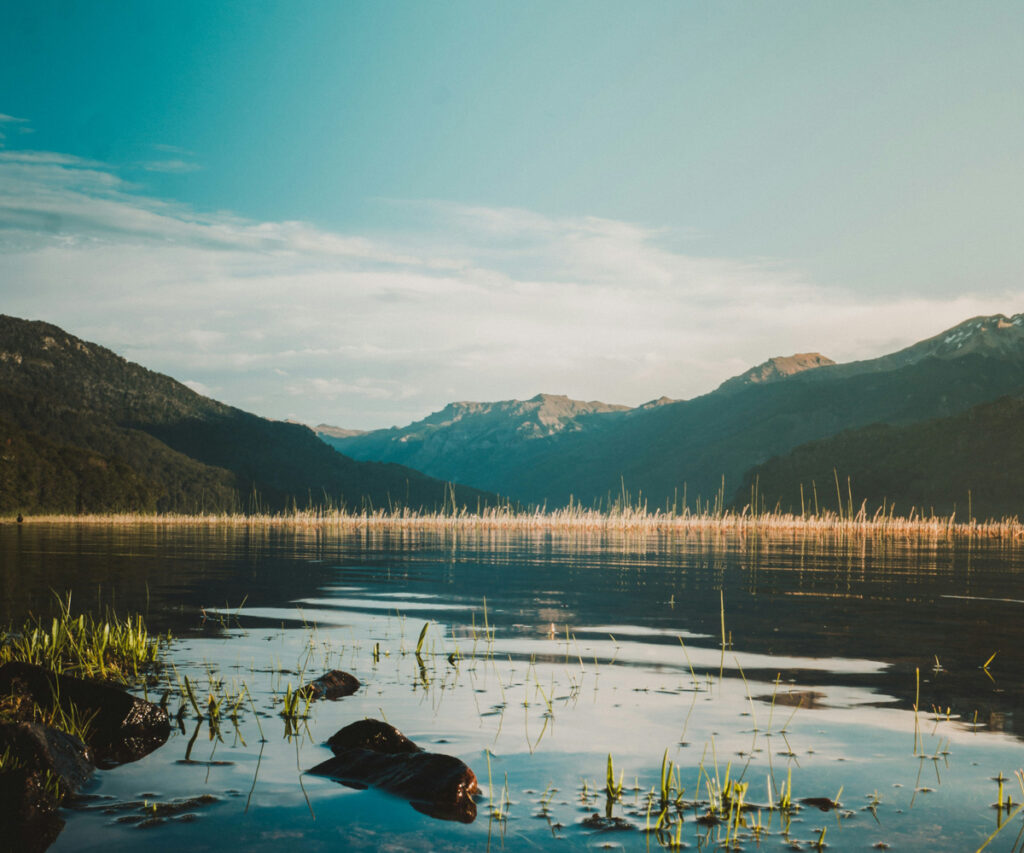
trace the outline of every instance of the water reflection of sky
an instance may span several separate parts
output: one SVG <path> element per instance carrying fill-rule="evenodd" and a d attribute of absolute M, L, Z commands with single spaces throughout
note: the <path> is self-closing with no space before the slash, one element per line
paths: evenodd
<path fill-rule="evenodd" d="M 602 787 L 607 756 L 645 791 L 655 784 L 666 749 L 693 797 L 700 765 L 742 775 L 761 805 L 791 770 L 799 796 L 833 796 L 841 785 L 848 816 L 801 811 L 790 838 L 807 846 L 826 824 L 832 849 L 868 848 L 880 840 L 910 850 L 975 849 L 995 826 L 993 775 L 1011 775 L 1024 761 L 1016 730 L 1021 698 L 1020 628 L 1004 602 L 1020 568 L 1017 554 L 996 549 L 828 543 L 558 537 L 332 536 L 268 531 L 44 530 L 0 531 L 0 587 L 9 619 L 27 607 L 48 607 L 50 589 L 72 588 L 74 602 L 149 610 L 151 621 L 174 628 L 176 670 L 202 686 L 213 674 L 228 686 L 246 684 L 256 703 L 219 740 L 200 726 L 191 755 L 230 761 L 224 766 L 178 765 L 196 729 L 191 719 L 162 751 L 97 779 L 92 793 L 117 799 L 213 793 L 221 799 L 189 825 L 160 827 L 145 842 L 167 849 L 229 838 L 232 849 L 275 849 L 291 838 L 312 849 L 486 849 L 489 829 L 494 849 L 526 850 L 550 845 L 583 850 L 610 840 L 581 829 L 579 820 L 604 802 L 582 802 L 581 783 Z M 300 773 L 328 756 L 322 742 L 346 721 L 382 715 L 423 746 L 459 755 L 486 781 L 488 752 L 494 790 L 510 779 L 511 819 L 488 827 L 485 813 L 470 827 L 437 823 L 378 792 L 360 792 Z M 286 740 L 274 701 L 291 685 L 330 666 L 352 671 L 366 687 L 345 701 L 316 703 L 300 735 Z M 73 814 L 55 849 L 134 848 L 141 832 L 92 811 Z M 639 832 L 613 837 L 625 849 L 647 849 L 657 841 Z M 536 814 L 538 799 L 552 785 L 551 811 L 560 831 Z M 875 818 L 861 810 L 874 791 L 881 795 Z M 1018 826 L 988 848 L 1009 850 Z M 777 830 L 761 847 L 788 850 Z M 915 669 L 920 673 L 920 712 L 914 715 Z M 425 623 L 422 667 L 413 652 Z M 723 600 L 727 648 L 721 648 Z M 979 667 L 997 649 L 989 673 Z M 689 844 L 700 840 L 691 819 Z"/>

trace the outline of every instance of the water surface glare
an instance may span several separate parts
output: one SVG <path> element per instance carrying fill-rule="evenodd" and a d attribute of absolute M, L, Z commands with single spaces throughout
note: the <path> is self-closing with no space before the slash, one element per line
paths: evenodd
<path fill-rule="evenodd" d="M 1024 793 L 1013 773 L 1024 765 L 1020 711 L 1024 697 L 1024 629 L 1020 621 L 1022 551 L 1010 544 L 645 534 L 378 530 L 372 533 L 303 529 L 0 525 L 0 614 L 5 622 L 54 610 L 53 591 L 70 590 L 74 609 L 142 611 L 152 626 L 175 634 L 162 682 L 147 687 L 151 698 L 170 689 L 170 710 L 186 709 L 168 744 L 136 763 L 97 773 L 76 806 L 63 811 L 67 825 L 52 850 L 229 849 L 473 850 L 813 849 L 820 840 L 833 849 L 974 850 L 1006 822 L 987 850 L 1020 850 L 1024 817 L 1015 813 Z M 386 719 L 426 749 L 457 755 L 476 771 L 482 790 L 474 823 L 438 821 L 377 790 L 356 790 L 305 772 L 331 755 L 324 742 L 336 729 L 367 716 Z M 312 703 L 308 718 L 291 723 L 279 716 L 284 692 L 332 667 L 352 672 L 364 685 L 350 698 Z M 212 730 L 182 698 L 177 683 L 187 675 L 204 700 L 211 694 L 238 710 Z M 148 805 L 204 794 L 216 798 L 147 829 L 128 821 Z M 699 821 L 727 778 L 743 782 L 746 810 Z M 673 762 L 673 803 L 657 831 L 662 762 Z M 608 753 L 624 790 L 610 805 L 605 792 Z M 772 810 L 790 781 L 793 801 L 816 800 L 789 811 Z M 1013 804 L 994 809 L 1000 773 Z"/>

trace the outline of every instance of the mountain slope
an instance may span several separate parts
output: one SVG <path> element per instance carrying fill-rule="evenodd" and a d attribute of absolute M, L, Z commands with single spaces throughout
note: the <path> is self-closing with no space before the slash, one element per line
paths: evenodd
<path fill-rule="evenodd" d="M 816 508 L 835 511 L 840 495 L 845 512 L 850 502 L 856 512 L 865 499 L 870 513 L 886 502 L 905 515 L 913 506 L 920 512 L 946 514 L 956 511 L 960 519 L 1024 515 L 1024 498 L 1020 485 L 1024 478 L 1024 398 L 1005 397 L 948 417 L 901 426 L 876 424 L 803 445 L 750 470 L 739 500 L 749 500 L 750 487 L 755 481 L 766 506 L 799 512 Z"/>
<path fill-rule="evenodd" d="M 21 429 L 6 418 L 0 418 L 0 513 L 13 514 L 18 512 L 35 513 L 42 511 L 73 513 L 85 510 L 105 512 L 132 510 L 154 512 L 163 491 L 157 482 L 146 478 L 124 461 L 70 445 L 62 445 Z"/>
<path fill-rule="evenodd" d="M 791 365 L 813 367 L 784 376 L 785 359 L 769 362 L 720 389 L 695 399 L 621 412 L 594 413 L 577 419 L 578 429 L 563 429 L 496 449 L 461 441 L 444 444 L 444 453 L 428 458 L 425 443 L 418 447 L 417 463 L 438 476 L 460 475 L 462 481 L 528 502 L 562 505 L 572 497 L 586 504 L 616 499 L 624 485 L 634 499 L 642 495 L 650 507 L 681 504 L 684 493 L 692 507 L 695 497 L 714 498 L 725 480 L 726 498 L 740 485 L 747 470 L 804 443 L 877 422 L 899 424 L 952 415 L 1000 396 L 1024 392 L 1024 315 L 974 318 L 931 338 L 880 358 L 845 364 L 824 364 L 818 355 L 792 357 Z M 376 458 L 392 458 L 404 436 L 395 434 L 395 440 L 375 446 Z M 373 433 L 349 441 L 368 441 Z M 771 381 L 749 381 L 760 375 Z"/>
<path fill-rule="evenodd" d="M 1004 394 L 1024 390 L 1024 360 L 1010 361 L 970 354 L 948 361 L 929 357 L 896 370 L 839 377 L 830 382 L 799 381 L 799 377 L 726 395 L 712 394 L 668 407 L 596 435 L 586 435 L 561 447 L 553 445 L 524 464 L 514 483 L 502 484 L 511 495 L 535 497 L 542 488 L 549 502 L 561 503 L 571 494 L 587 502 L 618 493 L 622 482 L 635 496 L 640 490 L 654 507 L 677 500 L 686 488 L 688 498 L 714 496 L 724 479 L 728 496 L 749 468 L 805 442 L 875 422 L 906 423 L 954 413 Z"/>
<path fill-rule="evenodd" d="M 734 391 L 755 384 L 765 384 L 781 380 L 804 371 L 824 366 L 835 365 L 834 361 L 818 353 L 799 353 L 788 357 L 774 357 L 722 383 L 716 391 Z"/>
<path fill-rule="evenodd" d="M 202 396 L 173 379 L 138 366 L 97 345 L 81 341 L 55 326 L 0 315 L 0 408 L 18 445 L 50 459 L 59 447 L 68 459 L 78 454 L 97 454 L 113 466 L 128 465 L 148 497 L 137 508 L 186 511 L 258 507 L 277 510 L 296 502 L 301 506 L 309 504 L 439 507 L 451 499 L 451 489 L 444 483 L 398 465 L 358 462 L 328 448 L 305 426 L 267 420 Z M 472 505 L 489 497 L 474 489 L 455 488 L 455 501 Z M 7 463 L 28 469 L 31 454 L 23 453 Z M 100 503 L 77 501 L 82 508 L 104 510 L 111 507 Z M 45 505 L 54 509 L 66 509 L 66 503 Z M 32 503 L 28 492 L 16 497 Z"/>
<path fill-rule="evenodd" d="M 1010 317 L 1000 314 L 974 317 L 936 335 L 891 354 L 877 358 L 829 367 L 820 377 L 847 376 L 867 372 L 880 372 L 895 369 L 918 362 L 928 357 L 950 360 L 973 354 L 998 359 L 1018 359 L 1024 351 L 1024 314 L 1017 314 Z"/>
<path fill-rule="evenodd" d="M 384 460 L 408 465 L 429 474 L 468 483 L 487 481 L 494 469 L 512 464 L 522 444 L 566 432 L 576 432 L 601 426 L 608 415 L 628 412 L 630 407 L 593 401 L 589 402 L 576 401 L 561 395 L 539 394 L 528 400 L 509 400 L 491 403 L 458 402 L 406 427 L 345 435 L 347 431 L 332 427 L 318 427 L 319 437 L 340 451 L 358 459 Z"/>

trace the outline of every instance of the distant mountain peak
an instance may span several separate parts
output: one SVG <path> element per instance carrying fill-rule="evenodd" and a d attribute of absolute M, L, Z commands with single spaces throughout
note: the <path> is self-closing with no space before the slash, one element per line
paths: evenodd
<path fill-rule="evenodd" d="M 718 391 L 735 391 L 748 386 L 774 382 L 811 369 L 836 364 L 833 360 L 817 352 L 799 353 L 789 356 L 774 357 L 722 383 L 719 387 Z"/>
<path fill-rule="evenodd" d="M 337 438 L 346 438 L 365 434 L 365 430 L 343 428 L 322 423 L 314 427 L 314 431 L 318 434 L 322 433 Z"/>
<path fill-rule="evenodd" d="M 663 395 L 655 399 L 646 402 L 636 407 L 641 410 L 647 410 L 678 402 L 678 399 Z"/>
<path fill-rule="evenodd" d="M 600 429 L 609 419 L 632 411 L 629 406 L 576 400 L 562 394 L 539 393 L 528 399 L 511 399 L 489 402 L 462 401 L 449 403 L 442 409 L 405 427 L 376 430 L 358 434 L 320 425 L 316 431 L 322 439 L 341 451 L 358 459 L 402 462 L 409 465 L 424 464 L 428 468 L 445 467 L 447 461 L 467 453 L 476 454 L 484 460 L 478 467 L 454 469 L 450 479 L 460 482 L 483 481 L 494 467 L 491 460 L 499 461 L 508 456 L 514 457 L 526 445 L 538 440 L 590 429 Z"/>
<path fill-rule="evenodd" d="M 1002 314 L 973 317 L 929 340 L 938 343 L 938 349 L 953 350 L 961 350 L 984 335 L 986 339 L 982 346 L 989 346 L 995 344 L 995 338 L 1017 341 L 1024 339 L 1024 313 L 1019 313 L 1008 317 Z"/>
<path fill-rule="evenodd" d="M 1024 312 L 1008 316 L 1001 314 L 977 316 L 964 321 L 938 334 L 893 353 L 874 359 L 842 365 L 842 370 L 846 373 L 860 372 L 866 369 L 874 371 L 895 369 L 931 357 L 954 359 L 970 355 L 1005 357 L 1016 357 L 1024 354 Z"/>

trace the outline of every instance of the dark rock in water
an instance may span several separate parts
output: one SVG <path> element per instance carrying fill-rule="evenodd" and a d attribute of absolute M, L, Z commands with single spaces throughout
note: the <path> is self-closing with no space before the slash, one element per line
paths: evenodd
<path fill-rule="evenodd" d="M 167 711 L 152 703 L 133 696 L 120 688 L 67 675 L 59 675 L 32 664 L 11 662 L 0 666 L 0 693 L 27 695 L 44 710 L 52 708 L 58 701 L 63 708 L 73 707 L 84 717 L 92 716 L 89 743 L 98 767 L 111 767 L 139 759 L 165 743 L 171 731 Z"/>
<path fill-rule="evenodd" d="M 335 699 L 350 695 L 357 691 L 361 685 L 359 679 L 346 672 L 338 670 L 332 670 L 315 680 L 299 688 L 296 693 L 304 696 L 309 695 L 313 698 L 320 698 Z"/>
<path fill-rule="evenodd" d="M 392 726 L 384 722 L 372 719 L 364 719 L 351 724 L 336 732 L 326 743 L 337 756 L 350 749 L 365 749 L 384 754 L 395 754 L 421 752 L 421 748 Z"/>
<path fill-rule="evenodd" d="M 808 797 L 800 800 L 801 803 L 808 806 L 815 807 L 822 811 L 830 811 L 839 807 L 839 803 L 827 797 Z"/>
<path fill-rule="evenodd" d="M 329 776 L 354 787 L 375 786 L 410 801 L 414 808 L 433 817 L 470 823 L 476 818 L 476 805 L 471 795 L 478 790 L 474 773 L 460 760 L 450 755 L 422 752 L 398 754 L 377 753 L 370 750 L 352 749 L 313 768 L 312 773 Z"/>
<path fill-rule="evenodd" d="M 59 784 L 61 795 L 73 793 L 92 775 L 94 768 L 88 746 L 74 735 L 37 723 L 22 722 L 16 723 L 0 724 L 0 754 L 6 753 L 14 759 L 15 763 L 33 770 L 48 771 Z"/>
<path fill-rule="evenodd" d="M 601 831 L 617 831 L 632 830 L 636 827 L 630 822 L 624 818 L 617 816 L 603 816 L 595 811 L 592 815 L 582 820 L 582 826 L 589 829 L 593 829 Z"/>
<path fill-rule="evenodd" d="M 314 774 L 328 776 L 352 787 L 376 787 L 408 800 L 414 808 L 433 817 L 470 823 L 475 819 L 477 810 L 473 795 L 479 792 L 476 776 L 466 764 L 454 756 L 423 751 L 394 727 L 376 720 L 363 720 L 341 729 L 328 742 L 336 756 L 309 770 Z"/>
<path fill-rule="evenodd" d="M 0 825 L 4 830 L 4 843 L 15 849 L 30 851 L 44 851 L 56 838 L 65 823 L 56 813 L 61 799 L 77 790 L 89 777 L 94 770 L 88 747 L 75 736 L 35 723 L 0 724 L 0 755 L 4 755 L 3 766 L 0 770 Z"/>

